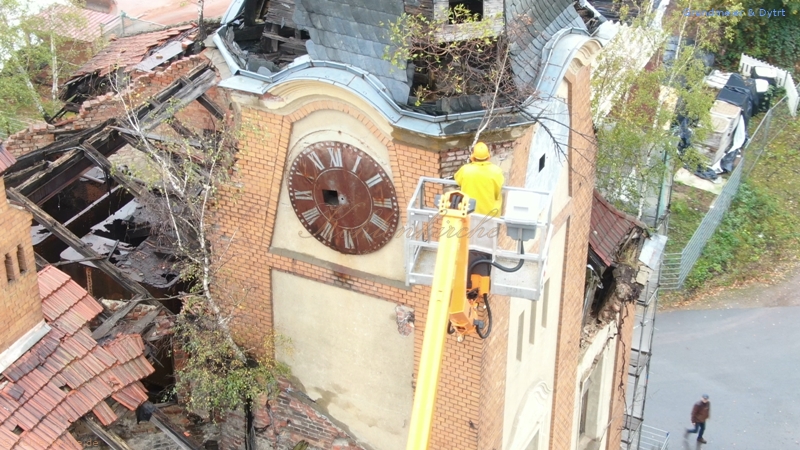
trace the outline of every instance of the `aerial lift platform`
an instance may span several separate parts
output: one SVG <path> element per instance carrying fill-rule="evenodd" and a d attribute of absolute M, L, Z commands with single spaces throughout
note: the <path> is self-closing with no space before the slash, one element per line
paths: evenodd
<path fill-rule="evenodd" d="M 550 226 L 552 198 L 550 194 L 526 189 L 504 188 L 506 200 L 505 215 L 498 217 L 474 215 L 475 201 L 458 190 L 455 181 L 421 177 L 409 206 L 406 234 L 406 284 L 432 285 L 407 444 L 407 450 L 427 450 L 431 430 L 433 413 L 442 362 L 445 340 L 448 334 L 454 334 L 459 341 L 471 333 L 485 339 L 491 331 L 492 319 L 488 295 L 493 294 L 537 300 L 541 289 L 552 230 Z M 476 270 L 479 266 L 492 266 L 492 272 Z"/>

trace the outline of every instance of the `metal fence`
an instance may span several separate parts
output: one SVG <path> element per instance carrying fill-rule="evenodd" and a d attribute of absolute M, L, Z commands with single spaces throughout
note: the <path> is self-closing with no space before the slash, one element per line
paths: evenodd
<path fill-rule="evenodd" d="M 700 256 L 707 243 L 717 229 L 737 192 L 742 180 L 749 175 L 772 140 L 783 130 L 785 121 L 792 120 L 786 104 L 787 96 L 779 101 L 766 113 L 742 151 L 742 158 L 729 177 L 720 194 L 715 200 L 690 239 L 680 253 L 669 253 L 665 254 L 662 268 L 660 289 L 669 290 L 677 290 L 682 288 L 686 279 Z M 778 122 L 780 126 L 773 126 L 773 122 Z"/>
<path fill-rule="evenodd" d="M 641 435 L 639 443 L 638 450 L 668 450 L 670 433 L 667 431 L 663 430 L 643 424 L 640 433 Z"/>

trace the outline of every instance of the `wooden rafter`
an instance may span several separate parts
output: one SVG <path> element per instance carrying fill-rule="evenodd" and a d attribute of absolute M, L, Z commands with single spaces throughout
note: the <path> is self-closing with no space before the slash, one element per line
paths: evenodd
<path fill-rule="evenodd" d="M 88 417 L 84 417 L 79 420 L 88 427 L 91 431 L 108 445 L 112 450 L 133 450 L 123 439 L 113 432 L 104 427 Z"/>
<path fill-rule="evenodd" d="M 36 221 L 76 251 L 86 258 L 99 258 L 92 263 L 107 274 L 119 284 L 134 294 L 149 298 L 150 294 L 143 286 L 132 280 L 118 268 L 99 254 L 37 205 L 13 188 L 8 188 L 6 192 L 8 198 L 22 206 L 31 213 Z M 158 301 L 152 301 L 154 305 L 162 306 Z"/>

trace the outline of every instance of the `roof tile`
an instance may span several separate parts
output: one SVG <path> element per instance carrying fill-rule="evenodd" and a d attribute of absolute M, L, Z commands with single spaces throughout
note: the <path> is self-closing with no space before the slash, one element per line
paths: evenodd
<path fill-rule="evenodd" d="M 112 397 L 118 402 L 127 408 L 133 410 L 143 403 L 148 399 L 146 391 L 140 382 L 136 382 L 131 384 L 116 392 Z"/>
<path fill-rule="evenodd" d="M 105 401 L 101 401 L 92 411 L 98 419 L 103 425 L 108 426 L 112 424 L 118 417 Z"/>
<path fill-rule="evenodd" d="M 128 396 L 123 404 L 133 409 L 146 399 L 145 391 L 124 387 L 133 383 L 140 386 L 138 380 L 154 371 L 143 355 L 143 343 L 139 335 L 122 336 L 109 341 L 106 348 L 102 348 L 91 338 L 87 323 L 101 311 L 102 307 L 62 272 L 51 266 L 39 272 L 39 285 L 45 317 L 51 328 L 44 338 L 2 373 L 10 381 L 0 392 L 0 448 L 60 449 L 81 449 L 80 445 L 67 431 L 71 424 L 93 409 L 102 423 L 108 424 L 117 417 L 103 400 L 121 391 L 120 397 Z M 10 431 L 18 424 L 24 431 L 19 437 Z M 127 361 L 126 366 L 119 365 L 118 358 Z M 67 385 L 71 390 L 67 393 L 60 388 Z"/>
<path fill-rule="evenodd" d="M 611 266 L 616 263 L 617 254 L 619 247 L 634 227 L 645 231 L 646 226 L 635 218 L 620 211 L 603 198 L 599 192 L 595 189 L 593 198 L 589 243 L 591 247 L 607 266 Z"/>
<path fill-rule="evenodd" d="M 51 445 L 50 449 L 69 450 L 82 450 L 83 448 L 81 445 L 72 435 L 65 431 L 65 433 L 60 436 L 58 440 Z"/>
<path fill-rule="evenodd" d="M 16 161 L 14 157 L 6 150 L 2 142 L 0 142 L 0 175 L 7 169 L 13 165 Z"/>
<path fill-rule="evenodd" d="M 18 436 L 9 430 L 4 427 L 0 427 L 0 448 L 8 449 L 13 447 L 15 443 L 19 440 L 19 436 Z"/>
<path fill-rule="evenodd" d="M 73 74 L 73 79 L 96 72 L 101 77 L 109 74 L 114 67 L 124 68 L 126 72 L 145 58 L 152 49 L 162 46 L 174 38 L 180 39 L 181 34 L 194 29 L 195 25 L 191 24 L 176 27 L 169 29 L 120 38 L 112 41 L 102 50 L 88 61 Z"/>

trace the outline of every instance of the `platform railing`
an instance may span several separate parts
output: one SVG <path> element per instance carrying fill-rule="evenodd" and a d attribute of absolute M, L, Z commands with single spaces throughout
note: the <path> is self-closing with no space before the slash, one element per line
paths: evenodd
<path fill-rule="evenodd" d="M 505 216 L 495 217 L 471 213 L 471 230 L 442 230 L 438 207 L 435 203 L 436 196 L 445 192 L 457 189 L 458 185 L 452 180 L 421 177 L 407 207 L 407 221 L 405 230 L 406 284 L 430 285 L 432 281 L 433 266 L 440 236 L 444 233 L 468 232 L 470 237 L 470 250 L 490 255 L 492 261 L 507 267 L 516 265 L 522 260 L 522 269 L 517 272 L 508 273 L 493 269 L 491 294 L 506 295 L 533 300 L 538 300 L 545 273 L 544 269 L 547 259 L 551 238 L 552 193 L 513 187 L 503 187 L 504 198 L 511 191 L 522 191 L 532 202 L 526 206 L 535 211 L 536 220 L 528 224 L 536 229 L 536 237 L 524 243 L 524 253 L 520 254 L 518 241 L 507 237 L 508 224 L 517 225 L 516 221 L 507 221 Z"/>

